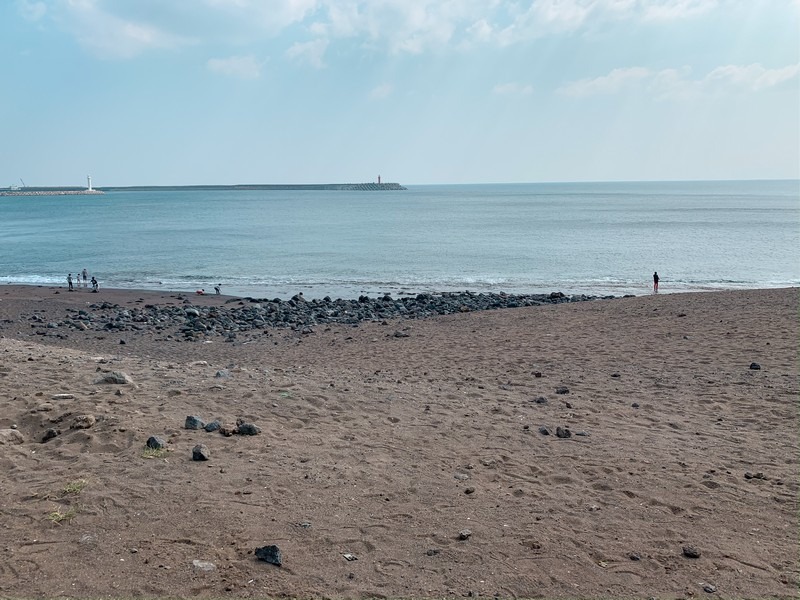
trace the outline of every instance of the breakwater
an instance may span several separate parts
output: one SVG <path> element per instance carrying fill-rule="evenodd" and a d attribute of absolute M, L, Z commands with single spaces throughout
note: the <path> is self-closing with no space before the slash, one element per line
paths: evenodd
<path fill-rule="evenodd" d="M 191 185 L 169 186 L 104 186 L 97 188 L 106 192 L 132 191 L 137 192 L 160 191 L 292 191 L 400 191 L 408 189 L 397 183 L 328 183 L 326 184 L 245 184 L 223 185 Z"/>
<path fill-rule="evenodd" d="M 95 189 L 90 190 L 83 188 L 23 188 L 25 189 L 11 190 L 13 189 L 0 190 L 0 196 L 42 196 L 65 195 L 103 195 L 103 191 Z"/>
<path fill-rule="evenodd" d="M 185 191 L 337 191 L 400 191 L 408 189 L 398 183 L 330 183 L 328 184 L 246 184 L 224 185 L 193 185 L 171 186 L 104 186 L 92 189 L 68 187 L 28 187 L 16 189 L 8 188 L 0 190 L 0 196 L 40 196 L 63 195 L 97 195 L 106 193 L 121 192 Z"/>

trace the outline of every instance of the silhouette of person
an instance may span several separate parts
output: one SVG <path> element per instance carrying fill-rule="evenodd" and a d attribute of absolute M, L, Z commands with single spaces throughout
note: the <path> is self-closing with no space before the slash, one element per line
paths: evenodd
<path fill-rule="evenodd" d="M 88 275 L 87 269 L 84 268 L 82 271 L 82 275 L 83 285 L 84 288 L 87 287 L 87 283 Z"/>
<path fill-rule="evenodd" d="M 653 277 L 653 289 L 654 293 L 658 293 L 659 281 L 659 276 L 657 272 L 654 272 Z"/>
<path fill-rule="evenodd" d="M 91 279 L 92 288 L 92 292 L 98 292 L 98 282 L 94 276 Z"/>
<path fill-rule="evenodd" d="M 68 291 L 73 291 L 73 278 L 71 273 L 69 273 L 67 277 L 68 287 Z"/>
<path fill-rule="evenodd" d="M 216 295 L 220 295 L 221 291 L 221 284 L 218 284 L 214 286 L 215 293 Z"/>

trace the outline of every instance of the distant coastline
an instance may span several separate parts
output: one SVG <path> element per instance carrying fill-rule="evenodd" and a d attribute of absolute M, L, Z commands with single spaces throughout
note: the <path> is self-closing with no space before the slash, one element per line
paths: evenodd
<path fill-rule="evenodd" d="M 91 195 L 115 192 L 188 191 L 337 191 L 400 191 L 408 189 L 398 183 L 330 183 L 326 184 L 247 184 L 225 185 L 191 185 L 169 186 L 109 186 L 90 189 L 73 187 L 29 187 L 13 189 L 12 188 L 0 189 L 0 196 L 34 196 L 57 195 Z"/>

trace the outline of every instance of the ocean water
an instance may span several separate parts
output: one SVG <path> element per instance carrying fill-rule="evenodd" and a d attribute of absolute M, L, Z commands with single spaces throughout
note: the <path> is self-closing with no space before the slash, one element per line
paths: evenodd
<path fill-rule="evenodd" d="M 800 286 L 800 183 L 796 181 L 729 181 L 725 182 L 683 182 L 408 186 L 408 191 L 380 192 L 308 191 L 214 191 L 112 192 L 97 196 L 0 197 L 0 284 L 66 285 L 66 276 L 87 269 L 105 287 L 189 291 L 221 284 L 224 294 L 285 299 L 300 291 L 308 298 L 469 290 L 520 293 L 561 292 L 617 295 L 650 293 L 653 271 L 659 271 L 662 293 L 739 288 Z"/>

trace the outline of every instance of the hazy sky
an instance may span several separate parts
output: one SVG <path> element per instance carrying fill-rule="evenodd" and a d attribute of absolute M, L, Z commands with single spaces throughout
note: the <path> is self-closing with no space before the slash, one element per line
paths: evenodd
<path fill-rule="evenodd" d="M 0 0 L 0 185 L 81 185 L 90 172 L 96 185 L 357 182 L 381 179 L 404 184 L 565 181 L 800 178 L 800 0 Z"/>

